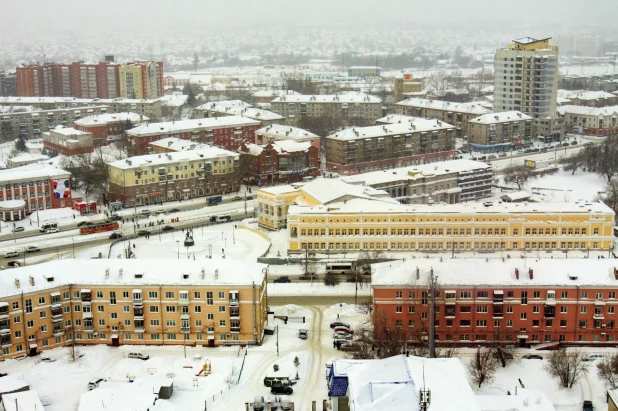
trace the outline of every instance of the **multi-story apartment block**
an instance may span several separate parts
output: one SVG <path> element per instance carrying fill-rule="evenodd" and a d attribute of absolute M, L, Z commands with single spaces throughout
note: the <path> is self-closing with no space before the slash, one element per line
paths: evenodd
<path fill-rule="evenodd" d="M 394 93 L 394 102 L 396 103 L 401 102 L 404 98 L 404 94 L 409 93 L 420 93 L 423 89 L 424 83 L 424 79 L 420 78 L 414 78 L 412 74 L 408 73 L 399 73 L 395 76 L 393 89 Z"/>
<path fill-rule="evenodd" d="M 381 67 L 375 66 L 352 66 L 348 68 L 348 77 L 381 77 Z"/>
<path fill-rule="evenodd" d="M 119 84 L 120 96 L 133 99 L 149 99 L 161 97 L 164 93 L 163 72 L 163 63 L 150 61 L 148 62 L 132 62 L 121 65 L 119 69 Z"/>
<path fill-rule="evenodd" d="M 436 279 L 438 289 L 435 293 L 436 317 L 435 337 L 438 343 L 453 343 L 475 346 L 496 341 L 524 346 L 543 344 L 615 345 L 618 336 L 617 315 L 618 270 L 614 260 L 598 259 L 504 259 L 472 259 L 397 261 L 372 265 L 372 292 L 374 312 L 382 312 L 389 327 L 405 335 L 405 339 L 413 342 L 428 336 L 431 295 L 428 286 L 432 272 Z"/>
<path fill-rule="evenodd" d="M 557 111 L 564 122 L 564 127 L 568 132 L 600 136 L 614 135 L 618 134 L 618 106 L 595 108 L 597 107 L 574 106 L 569 105 L 559 107 Z"/>
<path fill-rule="evenodd" d="M 468 121 L 467 139 L 469 144 L 473 150 L 484 152 L 485 151 L 505 151 L 511 149 L 515 143 L 528 141 L 533 138 L 532 134 L 533 118 L 518 111 L 511 111 L 509 112 L 503 112 L 486 114 Z"/>
<path fill-rule="evenodd" d="M 44 110 L 70 108 L 74 109 L 77 108 L 103 105 L 107 107 L 106 111 L 111 113 L 132 112 L 150 117 L 151 120 L 161 119 L 163 112 L 163 106 L 165 102 L 165 98 L 143 100 L 119 98 L 113 99 L 88 99 L 57 97 L 0 97 L 0 105 L 17 106 L 30 106 Z"/>
<path fill-rule="evenodd" d="M 558 68 L 558 47 L 549 45 L 549 38 L 537 40 L 529 37 L 514 40 L 505 48 L 496 51 L 494 63 L 494 97 L 493 110 L 497 112 L 506 111 L 519 111 L 534 118 L 535 126 L 538 126 L 538 119 L 555 116 L 557 105 Z"/>
<path fill-rule="evenodd" d="M 3 71 L 0 71 L 0 96 L 17 96 L 17 91 L 16 74 Z"/>
<path fill-rule="evenodd" d="M 186 140 L 209 144 L 229 150 L 236 151 L 244 141 L 255 142 L 255 131 L 262 125 L 259 121 L 237 116 L 225 116 L 226 117 L 196 119 L 168 122 L 143 124 L 135 128 L 126 131 L 128 150 L 131 155 L 140 155 L 148 153 L 148 143 L 169 137 L 176 137 Z"/>
<path fill-rule="evenodd" d="M 614 106 L 618 104 L 618 96 L 614 94 L 603 91 L 586 91 L 580 92 L 566 93 L 565 98 L 570 99 L 569 105 L 575 105 L 593 107 L 601 107 Z"/>
<path fill-rule="evenodd" d="M 318 117 L 325 116 L 349 118 L 354 117 L 372 121 L 382 116 L 382 100 L 376 97 L 361 93 L 348 93 L 350 94 L 328 95 L 288 95 L 276 98 L 271 103 L 272 110 L 288 119 L 291 122 L 296 121 L 302 117 Z"/>
<path fill-rule="evenodd" d="M 56 126 L 48 132 L 44 132 L 42 135 L 44 148 L 51 152 L 62 154 L 66 156 L 70 156 L 80 154 L 92 153 L 94 149 L 93 135 L 88 132 L 81 131 L 71 127 Z"/>
<path fill-rule="evenodd" d="M 235 190 L 239 187 L 240 181 L 238 177 L 239 157 L 237 153 L 214 147 L 208 147 L 203 149 L 159 154 L 153 154 L 133 157 L 108 163 L 109 175 L 110 196 L 115 201 L 121 201 L 128 206 L 155 204 L 163 202 L 207 196 L 213 194 L 227 193 Z"/>
<path fill-rule="evenodd" d="M 166 138 L 156 141 L 149 143 L 149 150 L 157 154 L 175 152 L 185 151 L 190 150 L 197 150 L 206 148 L 210 147 L 209 145 L 195 142 L 190 140 L 184 140 L 179 138 L 173 137 Z"/>
<path fill-rule="evenodd" d="M 101 264 L 92 260 L 69 260 L 57 261 L 15 269 L 10 276 L 3 276 L 3 291 L 0 297 L 0 341 L 3 359 L 24 355 L 35 355 L 42 350 L 77 344 L 103 344 L 114 346 L 133 344 L 142 345 L 199 345 L 213 347 L 231 344 L 258 345 L 262 343 L 267 310 L 267 299 L 264 269 L 260 264 L 225 260 L 207 263 L 185 260 L 139 260 L 124 259 Z"/>
<path fill-rule="evenodd" d="M 404 204 L 431 204 L 441 202 L 451 204 L 469 201 L 474 201 L 491 196 L 491 190 L 493 174 L 491 165 L 481 162 L 460 159 L 454 160 L 366 173 L 343 177 L 341 180 L 347 183 L 356 185 L 367 186 L 388 192 L 391 197 Z"/>
<path fill-rule="evenodd" d="M 279 114 L 266 110 L 252 107 L 251 105 L 239 100 L 231 100 L 227 101 L 211 102 L 200 106 L 195 109 L 195 115 L 199 118 L 215 118 L 223 116 L 241 116 L 260 121 L 264 126 L 275 123 L 281 123 L 285 118 Z"/>
<path fill-rule="evenodd" d="M 275 124 L 271 124 L 255 131 L 256 139 L 256 144 L 265 144 L 282 140 L 290 140 L 298 142 L 309 142 L 313 146 L 320 150 L 320 136 L 303 129 L 290 126 Z"/>
<path fill-rule="evenodd" d="M 290 235 L 288 249 L 289 253 L 303 252 L 306 248 L 315 252 L 354 250 L 383 250 L 400 251 L 417 250 L 421 252 L 459 251 L 501 252 L 505 250 L 536 252 L 555 251 L 588 250 L 608 252 L 612 248 L 614 212 L 603 203 L 476 203 L 420 205 L 407 205 L 379 200 L 354 199 L 346 202 L 333 203 L 326 205 L 291 205 L 287 213 L 287 223 Z"/>
<path fill-rule="evenodd" d="M 25 202 L 25 210 L 28 215 L 38 209 L 42 210 L 55 208 L 72 207 L 70 179 L 70 172 L 47 164 L 37 163 L 4 170 L 0 170 L 0 202 L 12 200 L 21 200 Z"/>
<path fill-rule="evenodd" d="M 75 129 L 92 134 L 94 144 L 98 146 L 108 144 L 122 139 L 126 130 L 131 129 L 151 119 L 141 114 L 125 112 L 119 113 L 109 113 L 87 116 L 74 121 Z"/>
<path fill-rule="evenodd" d="M 302 182 L 307 177 L 312 178 L 320 175 L 319 163 L 320 165 L 319 150 L 308 142 L 298 142 L 291 140 L 282 140 L 260 145 L 245 142 L 238 150 L 240 157 L 240 163 L 247 169 L 241 171 L 250 184 L 257 184 L 262 187 L 279 183 L 289 184 L 295 182 Z"/>
<path fill-rule="evenodd" d="M 350 174 L 373 170 L 451 159 L 455 152 L 455 127 L 439 120 L 417 119 L 411 122 L 364 127 L 348 128 L 326 137 L 326 166 L 329 171 L 335 171 L 342 174 Z"/>
<path fill-rule="evenodd" d="M 462 137 L 466 131 L 468 121 L 481 115 L 490 113 L 490 110 L 483 107 L 478 103 L 456 103 L 444 101 L 423 99 L 411 98 L 406 100 L 396 103 L 396 112 L 403 115 L 426 118 L 434 118 L 443 122 L 455 125 L 457 132 L 457 137 Z"/>
<path fill-rule="evenodd" d="M 253 97 L 259 105 L 269 105 L 272 100 L 278 97 L 289 95 L 298 95 L 301 93 L 291 90 L 258 90 L 253 93 Z"/>
<path fill-rule="evenodd" d="M 84 116 L 106 112 L 108 107 L 103 105 L 99 106 L 88 106 L 76 108 L 68 108 L 34 111 L 23 108 L 19 106 L 7 111 L 0 110 L 0 141 L 4 141 L 13 140 L 17 138 L 38 138 L 42 137 L 42 133 L 50 130 L 59 125 L 69 127 L 73 125 L 74 121 Z"/>
<path fill-rule="evenodd" d="M 537 133 L 538 131 L 537 139 L 543 138 L 543 141 L 547 143 L 552 142 L 559 142 L 564 139 L 565 133 L 564 121 L 561 116 L 557 115 L 557 116 L 538 119 L 537 124 Z"/>

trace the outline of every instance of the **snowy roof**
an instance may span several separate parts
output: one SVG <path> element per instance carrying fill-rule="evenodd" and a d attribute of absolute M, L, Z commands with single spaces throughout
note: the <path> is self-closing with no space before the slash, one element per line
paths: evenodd
<path fill-rule="evenodd" d="M 53 133 L 61 134 L 65 136 L 86 135 L 91 135 L 91 133 L 86 132 L 70 127 L 65 127 L 61 125 L 59 125 L 50 130 L 51 131 L 55 132 Z"/>
<path fill-rule="evenodd" d="M 34 104 L 46 103 L 49 104 L 61 103 L 70 104 L 72 103 L 77 104 L 79 103 L 84 104 L 92 103 L 99 104 L 124 103 L 131 104 L 144 103 L 148 103 L 157 101 L 161 101 L 161 98 L 153 99 L 132 99 L 124 98 L 106 99 L 96 98 L 92 99 L 72 97 L 0 97 L 0 104 L 15 104 L 19 103 Z"/>
<path fill-rule="evenodd" d="M 413 123 L 418 120 L 423 118 L 398 114 L 390 114 L 390 115 L 383 117 L 374 121 L 377 123 L 387 123 L 391 124 L 400 123 Z"/>
<path fill-rule="evenodd" d="M 435 204 L 431 205 L 416 204 L 408 205 L 402 204 L 396 201 L 390 202 L 383 202 L 369 201 L 362 199 L 355 199 L 342 203 L 332 203 L 327 206 L 291 206 L 288 215 L 297 213 L 304 214 L 343 214 L 352 212 L 361 213 L 389 213 L 394 217 L 397 213 L 406 214 L 442 214 L 455 217 L 461 214 L 466 215 L 474 214 L 491 217 L 515 213 L 527 213 L 554 214 L 559 212 L 568 213 L 592 213 L 604 216 L 613 216 L 614 212 L 603 203 L 585 203 L 581 202 L 573 203 L 562 202 L 546 203 L 511 203 L 495 202 L 488 206 L 484 203 Z M 303 187 L 304 192 L 308 184 Z"/>
<path fill-rule="evenodd" d="M 467 258 L 463 259 L 424 260 L 420 259 L 404 261 L 394 261 L 372 265 L 372 283 L 374 287 L 408 284 L 427 284 L 431 268 L 443 286 L 458 286 L 467 287 L 482 286 L 487 288 L 505 286 L 563 286 L 606 285 L 614 287 L 618 285 L 618 281 L 614 275 L 614 267 L 618 268 L 618 263 L 613 259 L 583 259 L 567 258 L 563 259 L 553 258 L 547 258 L 535 259 L 536 253 L 528 253 L 528 259 L 517 258 L 497 259 Z M 420 279 L 416 280 L 416 270 L 418 266 L 420 273 Z M 533 279 L 529 278 L 528 269 L 533 269 Z M 515 275 L 515 269 L 519 269 L 519 280 Z"/>
<path fill-rule="evenodd" d="M 247 108 L 252 107 L 252 105 L 241 100 L 224 100 L 226 101 L 209 102 L 197 107 L 196 110 L 206 110 L 211 111 L 224 112 L 232 108 Z"/>
<path fill-rule="evenodd" d="M 362 184 L 372 186 L 376 184 L 387 183 L 393 181 L 408 180 L 412 180 L 425 177 L 429 175 L 437 175 L 487 169 L 485 170 L 492 170 L 491 166 L 483 162 L 464 159 L 460 159 L 442 162 L 438 162 L 421 165 L 404 167 L 386 170 L 375 171 L 354 175 L 342 177 L 341 180 L 351 184 Z"/>
<path fill-rule="evenodd" d="M 482 115 L 473 119 L 469 120 L 469 123 L 482 124 L 491 124 L 508 122 L 515 121 L 523 121 L 532 120 L 532 117 L 522 113 L 518 111 L 509 111 L 503 112 L 490 113 Z"/>
<path fill-rule="evenodd" d="M 0 378 L 0 394 L 16 391 L 21 389 L 25 387 L 29 387 L 29 384 L 23 380 L 16 379 L 16 378 L 10 375 Z"/>
<path fill-rule="evenodd" d="M 598 107 L 579 106 L 573 105 L 565 105 L 557 108 L 557 112 L 561 115 L 570 114 L 580 115 L 603 116 L 609 116 L 618 115 L 618 106 Z"/>
<path fill-rule="evenodd" d="M 328 139 L 343 140 L 355 140 L 368 138 L 381 137 L 391 135 L 418 133 L 450 129 L 454 129 L 454 126 L 436 119 L 419 119 L 411 123 L 398 123 L 394 124 L 347 128 L 327 137 Z"/>
<path fill-rule="evenodd" d="M 3 201 L 0 201 L 0 209 L 14 209 L 18 208 L 25 207 L 25 201 L 23 200 L 7 200 Z"/>
<path fill-rule="evenodd" d="M 107 163 L 110 166 L 122 169 L 130 169 L 139 168 L 145 166 L 147 167 L 159 165 L 163 165 L 185 161 L 205 160 L 220 157 L 238 157 L 238 153 L 230 151 L 214 146 L 202 145 L 202 147 L 190 150 L 157 154 L 151 154 L 131 157 Z"/>
<path fill-rule="evenodd" d="M 476 399 L 479 406 L 482 411 L 555 411 L 555 407 L 544 392 L 540 390 L 536 390 L 519 388 L 516 395 L 477 395 Z"/>
<path fill-rule="evenodd" d="M 491 112 L 477 103 L 457 103 L 438 100 L 434 100 L 411 98 L 412 99 L 407 99 L 397 103 L 395 105 L 441 110 L 463 113 L 482 115 L 486 114 Z"/>
<path fill-rule="evenodd" d="M 267 126 L 259 129 L 255 131 L 255 135 L 265 135 L 274 137 L 278 138 L 282 138 L 296 140 L 300 140 L 318 138 L 320 137 L 308 131 L 300 128 L 276 124 L 271 124 Z"/>
<path fill-rule="evenodd" d="M 130 112 L 124 113 L 109 113 L 89 116 L 81 118 L 82 119 L 75 120 L 74 124 L 84 126 L 98 125 L 111 123 L 118 122 L 125 122 L 128 120 L 134 123 L 140 123 L 144 121 L 148 121 L 150 119 L 147 117 L 136 113 Z"/>
<path fill-rule="evenodd" d="M 205 148 L 210 147 L 209 145 L 189 140 L 186 140 L 175 137 L 169 137 L 148 143 L 150 144 L 148 145 L 161 147 L 169 149 L 173 151 L 181 151 L 197 149 L 201 149 Z"/>
<path fill-rule="evenodd" d="M 616 95 L 603 91 L 583 91 L 581 92 L 572 92 L 567 94 L 565 98 L 573 99 L 588 100 L 595 100 L 609 98 L 616 98 Z"/>
<path fill-rule="evenodd" d="M 261 145 L 254 144 L 250 143 L 243 145 L 247 148 L 246 153 L 255 156 L 260 155 L 265 148 L 270 145 L 279 153 L 286 153 L 306 151 L 311 147 L 311 143 L 307 142 L 298 142 L 291 140 L 282 140 L 280 141 L 275 141 L 267 144 Z"/>
<path fill-rule="evenodd" d="M 326 178 L 318 178 L 302 186 L 302 191 L 309 195 L 322 204 L 328 204 L 336 200 L 345 196 L 350 196 L 363 199 L 372 199 L 378 197 L 386 197 L 379 199 L 388 203 L 392 202 L 398 204 L 396 201 L 391 199 L 385 191 L 379 190 L 366 186 L 358 186 L 348 184 L 338 179 Z"/>
<path fill-rule="evenodd" d="M 103 383 L 101 387 L 88 391 L 81 395 L 78 411 L 105 411 L 109 410 L 120 411 L 149 411 L 159 396 L 152 391 L 152 387 L 133 384 L 128 384 L 118 385 L 108 388 Z"/>
<path fill-rule="evenodd" d="M 25 391 L 2 395 L 2 402 L 5 411 L 40 411 L 44 409 L 37 392 L 33 390 Z"/>
<path fill-rule="evenodd" d="M 289 95 L 276 98 L 271 102 L 304 103 L 380 103 L 383 101 L 377 97 L 361 93 L 349 93 L 351 94 L 331 95 Z"/>
<path fill-rule="evenodd" d="M 251 118 L 257 120 L 271 121 L 284 119 L 285 117 L 271 111 L 259 108 L 247 107 L 248 108 L 236 107 L 231 107 L 231 108 L 216 112 Z"/>
<path fill-rule="evenodd" d="M 388 358 L 373 360 L 360 360 L 356 362 L 347 362 L 348 396 L 351 411 L 385 410 L 389 409 L 398 410 L 402 409 L 413 410 L 419 410 L 419 391 L 424 387 L 432 391 L 430 410 L 435 411 L 480 411 L 473 392 L 467 380 L 464 368 L 460 360 L 455 358 L 438 358 L 430 359 L 418 357 L 407 357 L 401 355 Z M 333 360 L 334 368 L 340 360 Z"/>
<path fill-rule="evenodd" d="M 189 96 L 177 93 L 170 95 L 166 95 L 162 97 L 165 100 L 164 105 L 170 107 L 180 107 L 186 104 Z"/>
<path fill-rule="evenodd" d="M 270 97 L 274 98 L 283 96 L 288 95 L 297 95 L 301 94 L 293 90 L 258 90 L 253 93 L 253 96 L 258 98 L 263 97 Z"/>
<path fill-rule="evenodd" d="M 529 37 L 524 37 L 516 39 L 515 39 L 512 41 L 517 43 L 524 44 L 528 44 L 533 43 L 538 41 L 542 41 L 543 40 L 539 40 Z"/>
<path fill-rule="evenodd" d="M 24 162 L 45 160 L 49 158 L 49 156 L 41 154 L 22 153 L 22 154 L 17 155 L 7 160 L 11 162 L 14 163 Z"/>
<path fill-rule="evenodd" d="M 156 260 L 112 259 L 101 262 L 101 260 L 56 260 L 36 265 L 12 269 L 9 275 L 0 276 L 0 296 L 6 296 L 69 284 L 73 284 L 80 288 L 84 286 L 111 285 L 124 284 L 122 285 L 144 286 L 159 284 L 187 286 L 222 285 L 242 285 L 261 284 L 264 276 L 262 269 L 266 265 L 255 263 L 228 259 L 219 261 L 211 260 L 206 261 L 186 260 Z M 50 274 L 54 276 L 54 281 L 50 283 L 45 276 Z M 19 279 L 21 288 L 16 288 L 14 283 L 15 279 Z M 29 280 L 30 275 L 34 280 L 35 286 L 31 286 Z M 183 279 L 183 274 L 190 274 L 188 279 Z M 135 274 L 142 274 L 142 278 L 135 278 Z M 109 277 L 105 278 L 106 270 L 109 270 Z M 204 278 L 200 278 L 203 272 Z"/>
<path fill-rule="evenodd" d="M 511 201 L 520 201 L 525 200 L 531 197 L 531 194 L 525 191 L 515 191 L 517 192 L 513 192 L 505 194 L 500 198 L 507 198 Z"/>
<path fill-rule="evenodd" d="M 127 134 L 137 136 L 159 135 L 160 134 L 185 132 L 203 129 L 210 129 L 226 127 L 237 127 L 253 125 L 260 125 L 260 122 L 249 118 L 237 116 L 223 116 L 221 117 L 184 120 L 178 121 L 143 124 L 127 131 Z"/>

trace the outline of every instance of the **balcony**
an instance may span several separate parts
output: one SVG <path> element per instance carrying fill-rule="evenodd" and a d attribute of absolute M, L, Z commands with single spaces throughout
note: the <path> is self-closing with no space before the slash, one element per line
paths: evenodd
<path fill-rule="evenodd" d="M 54 322 L 58 322 L 62 321 L 63 317 L 62 310 L 61 308 L 52 308 L 51 312 L 52 316 L 52 321 Z"/>
<path fill-rule="evenodd" d="M 555 318 L 555 310 L 547 310 L 547 308 L 544 312 L 544 318 L 547 319 L 551 319 Z"/>
<path fill-rule="evenodd" d="M 143 321 L 144 313 L 143 307 L 134 307 L 134 320 L 142 319 Z"/>
<path fill-rule="evenodd" d="M 133 290 L 132 293 L 132 299 L 134 307 L 137 306 L 139 306 L 138 307 L 143 305 L 143 297 L 142 290 Z"/>
<path fill-rule="evenodd" d="M 188 305 L 189 303 L 189 301 L 188 292 L 184 292 L 182 290 L 179 294 L 179 304 L 182 305 Z"/>
<path fill-rule="evenodd" d="M 504 317 L 504 314 L 502 308 L 504 307 L 500 306 L 497 306 L 499 307 L 494 307 L 494 309 L 492 315 L 493 318 L 499 319 Z"/>
<path fill-rule="evenodd" d="M 0 333 L 4 334 L 8 334 L 11 332 L 10 327 L 10 323 L 8 319 L 0 321 Z"/>
<path fill-rule="evenodd" d="M 229 302 L 230 306 L 238 306 L 239 304 L 239 292 L 235 290 L 229 292 Z"/>
<path fill-rule="evenodd" d="M 139 326 L 136 325 L 134 328 L 134 331 L 137 333 L 144 333 L 145 329 L 143 325 Z"/>
<path fill-rule="evenodd" d="M 239 314 L 239 308 L 237 307 L 230 307 L 230 318 L 233 319 L 237 319 L 240 317 Z"/>
<path fill-rule="evenodd" d="M 94 331 L 94 327 L 91 325 L 87 326 L 84 326 L 84 332 L 92 332 Z"/>
<path fill-rule="evenodd" d="M 445 291 L 445 296 L 444 298 L 445 304 L 449 305 L 453 305 L 456 304 L 456 292 L 454 291 Z"/>
<path fill-rule="evenodd" d="M 53 335 L 55 336 L 59 336 L 64 334 L 64 329 L 62 328 L 54 328 L 53 331 Z"/>
<path fill-rule="evenodd" d="M 456 312 L 455 307 L 446 307 L 444 316 L 446 317 L 444 318 L 455 318 Z"/>
<path fill-rule="evenodd" d="M 81 291 L 81 301 L 84 302 L 91 302 L 92 298 L 92 295 L 91 290 L 83 289 Z"/>
<path fill-rule="evenodd" d="M 9 307 L 8 303 L 0 303 L 0 320 L 3 319 L 7 319 L 9 316 Z"/>
<path fill-rule="evenodd" d="M 11 336 L 9 335 L 2 335 L 2 337 L 0 339 L 0 343 L 3 347 L 10 346 L 11 344 Z"/>
<path fill-rule="evenodd" d="M 240 324 L 234 324 L 236 325 L 231 325 L 230 327 L 230 331 L 235 332 L 240 332 Z"/>
<path fill-rule="evenodd" d="M 604 319 L 604 315 L 603 313 L 595 312 L 593 315 L 593 317 L 596 321 L 596 319 L 600 320 Z"/>

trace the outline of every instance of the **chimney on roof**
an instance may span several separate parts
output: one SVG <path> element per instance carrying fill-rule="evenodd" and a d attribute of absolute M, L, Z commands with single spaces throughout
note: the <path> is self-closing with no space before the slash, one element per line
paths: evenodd
<path fill-rule="evenodd" d="M 615 279 L 618 280 L 618 269 L 614 267 L 614 269 L 613 270 Z"/>
<path fill-rule="evenodd" d="M 203 268 L 202 267 L 200 275 L 200 279 L 204 279 L 205 277 L 205 269 Z"/>
<path fill-rule="evenodd" d="M 123 268 L 120 268 L 119 270 L 119 274 L 118 278 L 121 279 L 123 274 Z"/>
<path fill-rule="evenodd" d="M 518 268 L 515 268 L 515 275 L 516 279 L 519 279 L 519 272 Z"/>
<path fill-rule="evenodd" d="M 214 274 L 214 279 L 217 280 L 218 280 L 218 276 L 219 272 L 218 269 L 215 269 Z"/>
<path fill-rule="evenodd" d="M 35 281 L 33 276 L 29 276 L 29 282 L 31 286 L 34 286 L 35 285 Z"/>
<path fill-rule="evenodd" d="M 106 268 L 105 273 L 105 277 L 103 278 L 107 279 L 109 278 L 109 274 L 110 272 L 109 268 Z"/>
<path fill-rule="evenodd" d="M 495 120 L 498 121 L 499 120 L 499 116 L 495 115 L 497 116 L 494 116 Z"/>
<path fill-rule="evenodd" d="M 16 278 L 14 282 L 15 287 L 18 289 L 20 288 L 20 280 Z"/>
<path fill-rule="evenodd" d="M 530 267 L 528 271 L 529 277 L 532 281 L 533 277 L 533 269 L 531 268 Z"/>
<path fill-rule="evenodd" d="M 416 279 L 419 280 L 420 278 L 420 270 L 418 266 L 416 268 Z"/>

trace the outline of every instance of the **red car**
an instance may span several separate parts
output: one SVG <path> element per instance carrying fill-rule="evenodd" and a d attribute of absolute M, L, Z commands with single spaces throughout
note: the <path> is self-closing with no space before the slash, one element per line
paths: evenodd
<path fill-rule="evenodd" d="M 336 332 L 344 332 L 350 334 L 354 334 L 354 330 L 350 329 L 346 327 L 335 327 L 333 331 Z"/>

